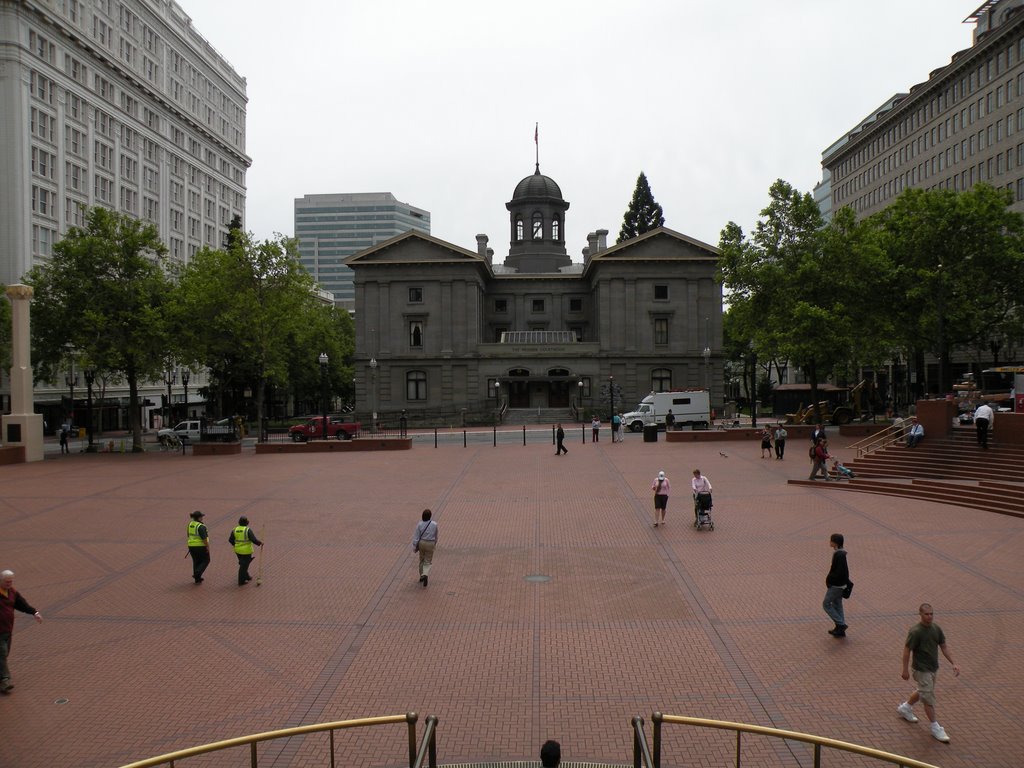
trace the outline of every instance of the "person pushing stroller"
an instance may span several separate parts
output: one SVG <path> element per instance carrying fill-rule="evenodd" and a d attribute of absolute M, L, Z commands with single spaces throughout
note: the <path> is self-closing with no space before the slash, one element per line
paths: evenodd
<path fill-rule="evenodd" d="M 710 511 L 712 507 L 712 486 L 707 477 L 702 475 L 700 469 L 694 469 L 691 484 L 693 492 L 695 517 L 694 526 L 699 528 L 707 522 L 713 531 L 713 523 L 710 519 Z"/>

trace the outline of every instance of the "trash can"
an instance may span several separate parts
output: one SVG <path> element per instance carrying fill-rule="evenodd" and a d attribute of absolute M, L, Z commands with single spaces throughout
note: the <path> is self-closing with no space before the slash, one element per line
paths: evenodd
<path fill-rule="evenodd" d="M 643 438 L 644 442 L 658 442 L 658 426 L 655 424 L 645 424 L 643 428 Z"/>

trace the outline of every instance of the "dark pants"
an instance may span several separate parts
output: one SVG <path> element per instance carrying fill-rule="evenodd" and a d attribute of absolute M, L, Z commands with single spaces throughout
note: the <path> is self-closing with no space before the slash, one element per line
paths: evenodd
<path fill-rule="evenodd" d="M 207 547 L 204 546 L 200 547 L 189 547 L 189 553 L 191 556 L 193 564 L 193 577 L 197 584 L 202 580 L 203 574 L 210 563 L 210 555 Z"/>
<path fill-rule="evenodd" d="M 6 686 L 10 681 L 10 672 L 7 663 L 7 658 L 9 653 L 11 642 L 11 633 L 2 633 L 0 636 L 0 686 Z"/>
<path fill-rule="evenodd" d="M 989 420 L 984 418 L 975 419 L 978 444 L 987 449 L 988 447 L 988 442 Z"/>
<path fill-rule="evenodd" d="M 239 563 L 238 578 L 238 584 L 243 585 L 251 580 L 248 570 L 250 564 L 254 558 L 252 554 L 236 554 Z"/>
<path fill-rule="evenodd" d="M 557 443 L 556 456 L 562 453 L 566 453 L 568 452 L 563 443 L 564 438 L 560 437 L 557 439 Z"/>
<path fill-rule="evenodd" d="M 777 459 L 783 459 L 784 455 L 786 440 L 784 439 L 777 439 L 775 443 L 775 451 Z"/>

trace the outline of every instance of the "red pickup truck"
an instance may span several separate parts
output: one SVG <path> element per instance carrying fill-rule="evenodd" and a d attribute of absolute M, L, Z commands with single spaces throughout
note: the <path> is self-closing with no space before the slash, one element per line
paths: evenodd
<path fill-rule="evenodd" d="M 294 442 L 302 442 L 312 439 L 323 439 L 323 416 L 317 416 L 302 424 L 293 425 L 289 430 L 289 434 Z M 357 436 L 362 425 L 358 422 L 346 422 L 340 419 L 329 418 L 327 426 L 327 438 L 350 439 Z"/>

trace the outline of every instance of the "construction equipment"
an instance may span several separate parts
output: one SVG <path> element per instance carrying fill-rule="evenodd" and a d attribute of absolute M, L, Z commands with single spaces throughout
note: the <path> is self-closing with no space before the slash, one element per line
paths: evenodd
<path fill-rule="evenodd" d="M 869 410 L 880 411 L 885 407 L 881 402 L 873 381 L 865 379 L 850 389 L 847 395 L 848 401 L 844 403 L 835 403 L 829 400 L 823 400 L 818 403 L 821 423 L 828 422 L 835 425 L 844 425 L 860 417 L 866 411 L 865 404 L 873 407 Z M 795 413 L 785 415 L 786 423 L 793 424 L 813 423 L 819 420 L 812 405 L 804 408 L 802 404 Z"/>

